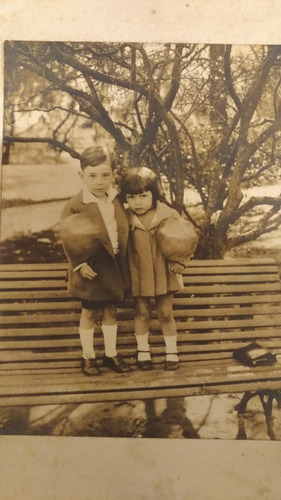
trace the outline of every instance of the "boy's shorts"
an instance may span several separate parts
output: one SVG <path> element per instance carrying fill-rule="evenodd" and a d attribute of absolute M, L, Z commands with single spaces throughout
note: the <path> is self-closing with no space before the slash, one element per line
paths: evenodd
<path fill-rule="evenodd" d="M 90 301 L 82 299 L 81 302 L 83 308 L 86 309 L 96 311 L 96 310 L 100 310 L 107 306 L 112 305 L 116 305 L 117 307 L 117 303 L 114 301 Z"/>

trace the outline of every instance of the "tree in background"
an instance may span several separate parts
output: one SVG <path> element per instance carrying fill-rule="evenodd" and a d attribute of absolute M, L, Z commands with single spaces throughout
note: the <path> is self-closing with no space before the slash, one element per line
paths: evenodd
<path fill-rule="evenodd" d="M 91 131 L 98 126 L 116 143 L 120 164 L 139 165 L 145 164 L 168 179 L 170 188 L 170 201 L 175 208 L 183 212 L 200 230 L 201 238 L 196 257 L 205 258 L 221 258 L 227 249 L 258 238 L 262 234 L 276 229 L 281 221 L 281 197 L 252 197 L 245 201 L 242 192 L 243 188 L 268 182 L 277 178 L 280 161 L 281 106 L 280 101 L 280 75 L 281 50 L 279 46 L 255 46 L 245 47 L 218 45 L 119 43 L 7 42 L 5 46 L 5 99 L 6 115 L 13 113 L 14 126 L 5 125 L 4 154 L 11 143 L 41 142 L 68 153 L 75 158 L 79 158 L 79 146 L 75 141 L 75 129 L 86 125 Z M 44 117 L 49 116 L 43 134 L 36 134 L 36 126 L 31 132 L 16 134 L 17 116 L 42 111 Z M 202 209 L 199 215 L 190 214 L 184 204 L 184 187 L 192 187 L 200 196 Z M 266 206 L 249 226 L 244 224 L 244 218 L 261 206 Z M 20 96 L 29 90 L 24 104 Z"/>

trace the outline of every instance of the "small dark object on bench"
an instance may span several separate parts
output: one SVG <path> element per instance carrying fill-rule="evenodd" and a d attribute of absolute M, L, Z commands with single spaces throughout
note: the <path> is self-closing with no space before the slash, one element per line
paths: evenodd
<path fill-rule="evenodd" d="M 265 366 L 274 364 L 277 361 L 276 356 L 256 342 L 253 342 L 248 345 L 244 347 L 234 350 L 233 355 L 236 360 L 245 365 L 250 366 Z"/>

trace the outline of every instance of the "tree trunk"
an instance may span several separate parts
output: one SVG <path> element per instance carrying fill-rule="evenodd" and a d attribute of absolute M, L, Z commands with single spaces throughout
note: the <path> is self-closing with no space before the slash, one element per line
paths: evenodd
<path fill-rule="evenodd" d="M 197 259 L 222 259 L 227 249 L 227 241 L 226 234 L 220 232 L 216 226 L 210 223 L 205 227 L 199 240 L 199 243 L 194 256 L 196 260 Z"/>

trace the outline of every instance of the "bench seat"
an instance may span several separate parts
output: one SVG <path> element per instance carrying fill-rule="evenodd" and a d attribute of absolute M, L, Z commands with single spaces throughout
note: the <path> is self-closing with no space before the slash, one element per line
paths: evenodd
<path fill-rule="evenodd" d="M 163 369 L 165 357 L 164 342 L 155 313 L 152 318 L 150 340 L 152 357 L 155 368 L 152 372 L 141 372 L 135 367 L 136 345 L 133 326 L 134 309 L 130 300 L 118 307 L 118 351 L 133 366 L 132 374 L 116 374 L 104 368 L 102 377 L 85 377 L 80 371 L 81 349 L 78 333 L 78 325 L 81 308 L 80 302 L 67 294 L 65 279 L 67 264 L 0 264 L 0 311 L 1 319 L 0 342 L 0 406 L 38 405 L 148 399 L 239 392 L 281 389 L 281 298 L 279 273 L 275 262 L 270 259 L 225 259 L 221 260 L 191 261 L 184 275 L 184 290 L 176 294 L 174 300 L 174 310 L 178 333 L 178 346 L 180 357 L 180 368 L 175 372 L 167 372 Z M 271 366 L 250 368 L 242 365 L 233 359 L 233 349 L 247 345 L 254 339 L 277 355 L 277 363 Z M 103 355 L 103 340 L 99 323 L 95 335 L 95 346 L 98 363 Z"/>

